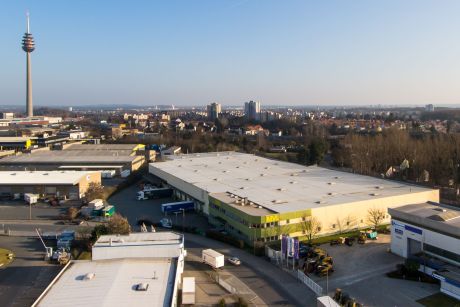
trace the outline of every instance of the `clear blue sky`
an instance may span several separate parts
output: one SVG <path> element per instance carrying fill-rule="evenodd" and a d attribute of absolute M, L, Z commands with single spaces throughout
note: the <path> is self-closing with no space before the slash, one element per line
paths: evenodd
<path fill-rule="evenodd" d="M 25 104 L 25 54 L 19 46 L 25 29 L 25 11 L 30 10 L 32 31 L 38 48 L 32 53 L 34 97 L 35 105 L 139 104 L 146 105 L 164 104 L 195 105 L 218 101 L 225 105 L 238 105 L 250 99 L 261 101 L 263 105 L 276 104 L 308 104 L 312 105 L 460 103 L 460 1 L 450 0 L 330 0 L 210 0 L 120 1 L 85 0 L 23 1 L 17 0 L 0 2 L 0 104 Z"/>

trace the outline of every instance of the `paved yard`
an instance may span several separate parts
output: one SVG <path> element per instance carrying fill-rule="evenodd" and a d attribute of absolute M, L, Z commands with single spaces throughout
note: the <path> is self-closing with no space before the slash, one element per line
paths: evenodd
<path fill-rule="evenodd" d="M 68 202 L 62 205 L 53 207 L 46 203 L 38 203 L 31 206 L 27 205 L 24 201 L 18 201 L 2 201 L 0 204 L 0 219 L 5 220 L 28 220 L 31 211 L 33 220 L 42 219 L 49 220 L 58 219 L 59 216 L 66 213 L 68 207 L 77 204 L 74 202 Z"/>
<path fill-rule="evenodd" d="M 166 216 L 161 212 L 161 204 L 175 201 L 171 198 L 154 199 L 138 201 L 136 198 L 137 193 L 140 189 L 137 183 L 124 189 L 110 198 L 108 199 L 108 203 L 115 206 L 117 212 L 128 218 L 131 225 L 136 226 L 137 221 L 140 219 L 147 219 L 156 223 Z M 183 222 L 185 226 L 194 226 L 201 229 L 206 229 L 209 227 L 206 218 L 195 213 L 190 212 L 186 212 L 184 218 L 181 214 L 168 216 L 171 220 L 173 224 L 181 226 Z"/>
<path fill-rule="evenodd" d="M 62 267 L 49 264 L 43 260 L 44 254 L 44 249 L 40 242 L 36 238 L 18 237 L 10 237 L 0 236 L 0 247 L 11 250 L 16 256 L 15 260 L 10 264 L 5 267 L 0 268 L 0 305 L 3 307 L 30 306 L 48 285 L 57 274 Z"/>
<path fill-rule="evenodd" d="M 192 261 L 186 261 L 185 264 L 184 277 L 195 277 L 196 289 L 196 302 L 195 306 L 209 306 L 216 305 L 222 297 L 224 298 L 227 304 L 230 303 L 235 302 L 234 296 L 225 290 L 220 286 L 211 278 L 207 272 L 210 268 L 200 262 Z"/>
<path fill-rule="evenodd" d="M 395 269 L 398 263 L 403 263 L 404 259 L 388 252 L 390 240 L 390 235 L 379 235 L 379 240 L 375 241 L 367 241 L 368 243 L 361 245 L 356 243 L 351 247 L 344 245 L 331 246 L 326 243 L 320 247 L 324 249 L 333 257 L 335 272 L 329 277 L 327 282 L 325 277 L 319 278 L 313 277 L 325 290 L 328 285 L 330 295 L 332 296 L 336 288 L 340 288 L 367 306 L 421 306 L 415 301 L 421 298 L 428 296 L 439 291 L 439 286 L 435 285 L 389 278 L 384 274 Z"/>

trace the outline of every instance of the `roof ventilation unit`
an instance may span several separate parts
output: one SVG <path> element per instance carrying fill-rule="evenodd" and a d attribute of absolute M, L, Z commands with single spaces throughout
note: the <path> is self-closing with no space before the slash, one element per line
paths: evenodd
<path fill-rule="evenodd" d="M 319 201 L 314 202 L 317 204 L 324 204 L 327 202 L 323 200 L 319 200 Z"/>
<path fill-rule="evenodd" d="M 95 273 L 88 273 L 83 276 L 83 280 L 91 280 L 95 277 Z"/>
<path fill-rule="evenodd" d="M 335 182 L 328 182 L 328 185 L 335 185 L 337 183 Z"/>
<path fill-rule="evenodd" d="M 147 290 L 149 286 L 149 284 L 147 283 L 140 283 L 135 286 L 136 291 L 147 291 Z"/>

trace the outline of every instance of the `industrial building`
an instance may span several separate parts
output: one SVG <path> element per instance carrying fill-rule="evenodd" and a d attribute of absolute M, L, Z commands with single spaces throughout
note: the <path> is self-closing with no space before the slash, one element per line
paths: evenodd
<path fill-rule="evenodd" d="M 294 237 L 305 237 L 305 226 L 307 221 L 313 217 L 320 222 L 318 235 L 326 235 L 370 226 L 369 220 L 369 209 L 378 209 L 385 214 L 383 223 L 390 223 L 390 218 L 386 213 L 388 208 L 393 208 L 415 203 L 430 201 L 439 201 L 439 191 L 413 185 L 327 169 L 315 166 L 310 167 L 258 157 L 253 155 L 230 152 L 194 154 L 168 157 L 165 162 L 158 162 L 149 164 L 149 171 L 175 189 L 175 195 L 181 199 L 195 200 L 196 210 L 208 215 L 209 222 L 218 227 L 224 227 L 226 231 L 250 244 L 256 241 L 266 242 L 279 239 L 281 234 L 288 234 Z"/>
<path fill-rule="evenodd" d="M 0 150 L 26 150 L 30 148 L 32 144 L 31 138 L 27 137 L 0 137 Z"/>
<path fill-rule="evenodd" d="M 76 144 L 68 147 L 64 150 L 57 150 L 27 154 L 12 157 L 8 157 L 0 160 L 0 170 L 79 170 L 83 171 L 94 170 L 115 170 L 118 175 L 127 170 L 131 172 L 136 170 L 144 164 L 145 160 L 145 154 L 135 155 L 144 146 L 137 144 L 105 144 L 101 145 L 83 144 Z"/>
<path fill-rule="evenodd" d="M 79 199 L 84 196 L 90 183 L 101 184 L 101 174 L 97 172 L 71 171 L 0 171 L 0 193 L 3 195 L 9 195 L 12 197 L 16 194 L 23 194 L 28 193 L 37 194 L 41 197 L 46 197 L 50 196 L 57 197 L 61 197 L 71 199 Z"/>
<path fill-rule="evenodd" d="M 394 208 L 389 208 L 388 212 L 391 216 L 391 251 L 396 254 L 403 257 L 418 260 L 421 265 L 424 272 L 429 274 L 441 281 L 441 291 L 460 300 L 460 209 L 435 203 L 420 203 Z"/>
<path fill-rule="evenodd" d="M 171 232 L 159 232 L 155 233 L 136 233 L 128 235 L 111 235 L 101 236 L 93 247 L 92 261 L 70 261 L 45 290 L 32 306 L 36 307 L 95 306 L 159 306 L 177 306 L 177 295 L 184 267 L 184 258 L 186 254 L 183 235 Z"/>

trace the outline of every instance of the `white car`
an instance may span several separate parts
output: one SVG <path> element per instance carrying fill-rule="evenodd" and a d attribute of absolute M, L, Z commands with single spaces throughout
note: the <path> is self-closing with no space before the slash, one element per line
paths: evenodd
<path fill-rule="evenodd" d="M 236 257 L 231 257 L 227 259 L 229 260 L 228 261 L 232 264 L 236 266 L 239 266 L 241 263 L 240 259 Z"/>
<path fill-rule="evenodd" d="M 160 225 L 164 228 L 172 228 L 172 222 L 171 220 L 167 218 L 164 218 L 160 220 Z"/>

